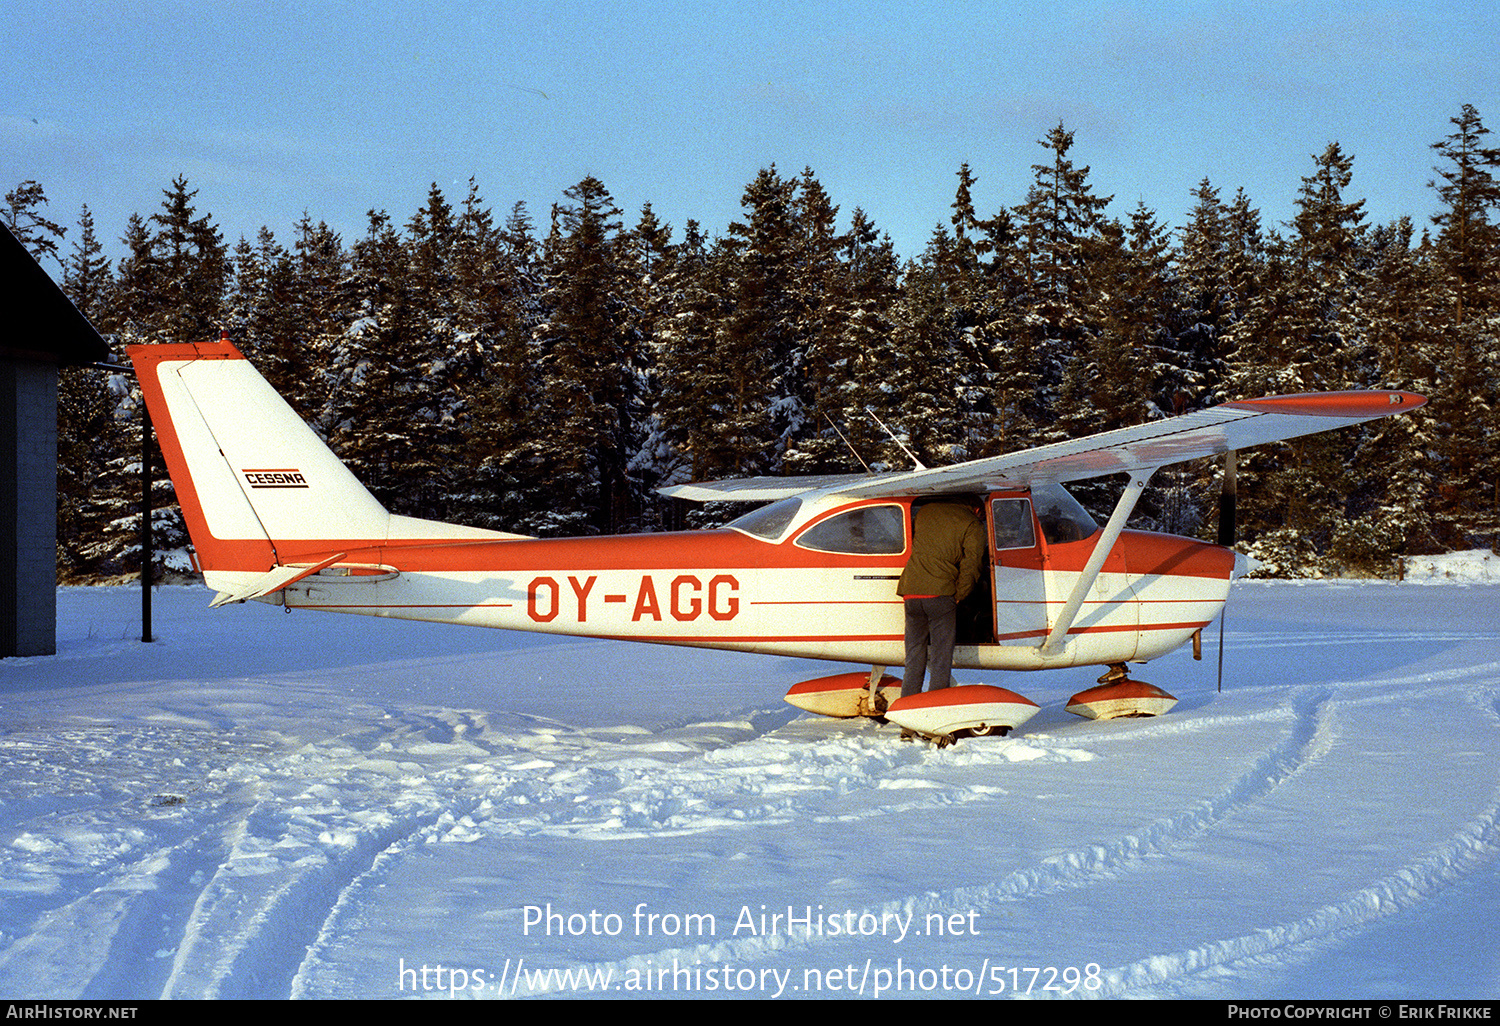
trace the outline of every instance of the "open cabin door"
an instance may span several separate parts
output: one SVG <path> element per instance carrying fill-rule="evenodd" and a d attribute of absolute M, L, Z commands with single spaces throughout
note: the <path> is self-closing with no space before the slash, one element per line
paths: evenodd
<path fill-rule="evenodd" d="M 1042 536 L 1034 514 L 1030 491 L 994 492 L 989 499 L 987 512 L 989 523 L 993 593 L 995 608 L 995 641 L 1002 645 L 1038 645 L 1049 629 Z"/>

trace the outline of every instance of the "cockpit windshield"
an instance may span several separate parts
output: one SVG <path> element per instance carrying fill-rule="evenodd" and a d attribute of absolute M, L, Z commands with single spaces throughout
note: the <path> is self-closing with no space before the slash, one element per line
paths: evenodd
<path fill-rule="evenodd" d="M 1032 493 L 1036 514 L 1048 545 L 1082 540 L 1088 538 L 1099 529 L 1093 518 L 1064 488 L 1057 484 L 1034 486 Z"/>
<path fill-rule="evenodd" d="M 770 541 L 777 541 L 797 516 L 802 504 L 801 497 L 793 496 L 758 508 L 734 520 L 727 526 L 755 537 Z"/>

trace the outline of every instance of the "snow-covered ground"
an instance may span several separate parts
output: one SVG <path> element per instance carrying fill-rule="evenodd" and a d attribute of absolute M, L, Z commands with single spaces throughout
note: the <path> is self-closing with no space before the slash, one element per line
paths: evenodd
<path fill-rule="evenodd" d="M 1500 997 L 1500 614 L 1500 586 L 1480 560 L 1413 571 L 1408 582 L 1240 582 L 1229 605 L 1224 692 L 1215 693 L 1216 627 L 1198 664 L 1184 651 L 1136 672 L 1182 700 L 1162 719 L 1086 722 L 1061 709 L 1097 672 L 959 675 L 1009 685 L 1045 706 L 1017 735 L 938 748 L 897 742 L 895 728 L 806 716 L 779 701 L 790 683 L 837 669 L 823 664 L 281 611 L 258 603 L 208 611 L 206 590 L 170 587 L 156 593 L 156 643 L 140 643 L 136 589 L 63 589 L 57 657 L 0 660 L 0 996 L 33 998 L 518 996 L 527 994 L 692 996 L 1475 997 Z"/>

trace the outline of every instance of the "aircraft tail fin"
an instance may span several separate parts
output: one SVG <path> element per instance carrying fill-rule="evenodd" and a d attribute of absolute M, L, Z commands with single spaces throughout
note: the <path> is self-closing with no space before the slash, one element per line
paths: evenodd
<path fill-rule="evenodd" d="M 128 347 L 206 583 L 220 591 L 223 602 L 257 598 L 286 586 L 292 568 L 313 572 L 359 550 L 401 541 L 510 538 L 514 536 L 414 519 L 389 513 L 226 338 L 210 344 L 161 344 Z"/>

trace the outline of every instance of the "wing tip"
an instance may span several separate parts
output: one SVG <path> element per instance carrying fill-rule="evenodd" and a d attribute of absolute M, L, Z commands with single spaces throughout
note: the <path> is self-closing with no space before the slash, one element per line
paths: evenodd
<path fill-rule="evenodd" d="M 1255 412 L 1365 419 L 1412 411 L 1426 404 L 1428 398 L 1416 393 L 1394 390 L 1364 390 L 1286 395 L 1223 403 L 1224 407 Z"/>

